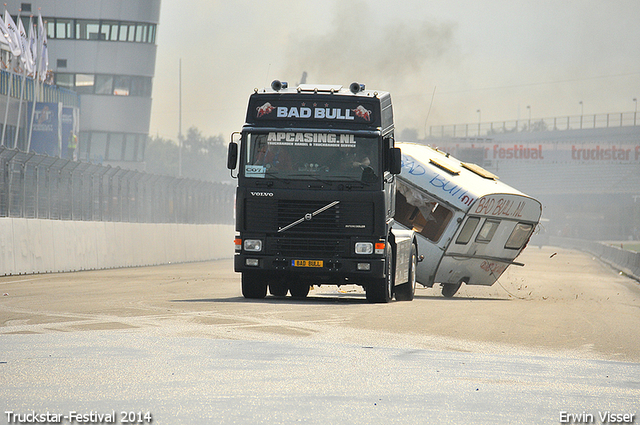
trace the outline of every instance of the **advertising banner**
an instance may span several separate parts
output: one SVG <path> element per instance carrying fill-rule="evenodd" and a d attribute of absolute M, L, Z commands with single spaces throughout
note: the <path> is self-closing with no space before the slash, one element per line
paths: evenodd
<path fill-rule="evenodd" d="M 483 160 L 495 162 L 505 161 L 551 163 L 608 163 L 612 164 L 635 163 L 640 163 L 640 144 L 625 142 L 594 142 L 568 141 L 567 142 L 519 143 L 498 142 L 480 143 L 467 143 L 463 142 L 449 143 L 445 142 L 439 144 L 438 148 L 459 158 L 469 157 L 471 151 L 475 152 L 474 159 L 479 162 Z"/>
<path fill-rule="evenodd" d="M 61 152 L 61 131 L 62 103 L 44 102 L 36 102 L 33 123 L 30 151 L 41 154 L 52 156 L 60 156 Z M 31 113 L 34 104 L 30 101 L 28 109 L 29 113 L 27 122 L 31 122 Z"/>

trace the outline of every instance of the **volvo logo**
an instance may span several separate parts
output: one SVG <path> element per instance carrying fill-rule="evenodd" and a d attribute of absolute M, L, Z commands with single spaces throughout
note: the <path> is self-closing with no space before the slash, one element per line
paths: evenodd
<path fill-rule="evenodd" d="M 250 192 L 252 196 L 267 197 L 272 197 L 275 195 L 271 192 L 252 192 L 254 191 Z"/>

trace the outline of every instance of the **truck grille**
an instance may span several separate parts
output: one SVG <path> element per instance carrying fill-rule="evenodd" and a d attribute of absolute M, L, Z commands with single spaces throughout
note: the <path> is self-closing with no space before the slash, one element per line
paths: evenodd
<path fill-rule="evenodd" d="M 283 238 L 299 236 L 348 236 L 369 235 L 373 232 L 374 219 L 372 203 L 361 203 L 342 201 L 340 203 L 300 223 L 281 233 Z M 283 228 L 300 219 L 324 207 L 332 201 L 279 200 L 259 198 L 247 198 L 245 203 L 246 223 L 246 230 L 269 233 L 277 233 L 279 229 Z"/>
<path fill-rule="evenodd" d="M 346 239 L 326 238 L 312 238 L 314 239 L 304 238 L 277 237 L 273 238 L 268 238 L 266 250 L 267 254 L 272 255 L 295 256 L 301 258 L 312 256 L 326 257 L 341 256 L 347 255 L 346 249 L 348 245 Z"/>

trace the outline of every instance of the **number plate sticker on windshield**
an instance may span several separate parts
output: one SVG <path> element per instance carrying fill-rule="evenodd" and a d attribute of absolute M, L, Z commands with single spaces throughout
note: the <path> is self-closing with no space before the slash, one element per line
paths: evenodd
<path fill-rule="evenodd" d="M 295 267 L 323 267 L 323 261 L 321 260 L 292 260 L 292 266 Z"/>

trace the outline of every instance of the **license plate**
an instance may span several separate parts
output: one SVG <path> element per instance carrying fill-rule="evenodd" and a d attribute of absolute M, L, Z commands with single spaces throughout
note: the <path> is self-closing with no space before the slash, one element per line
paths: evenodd
<path fill-rule="evenodd" d="M 321 260 L 292 260 L 292 266 L 297 267 L 323 267 L 323 261 Z"/>

